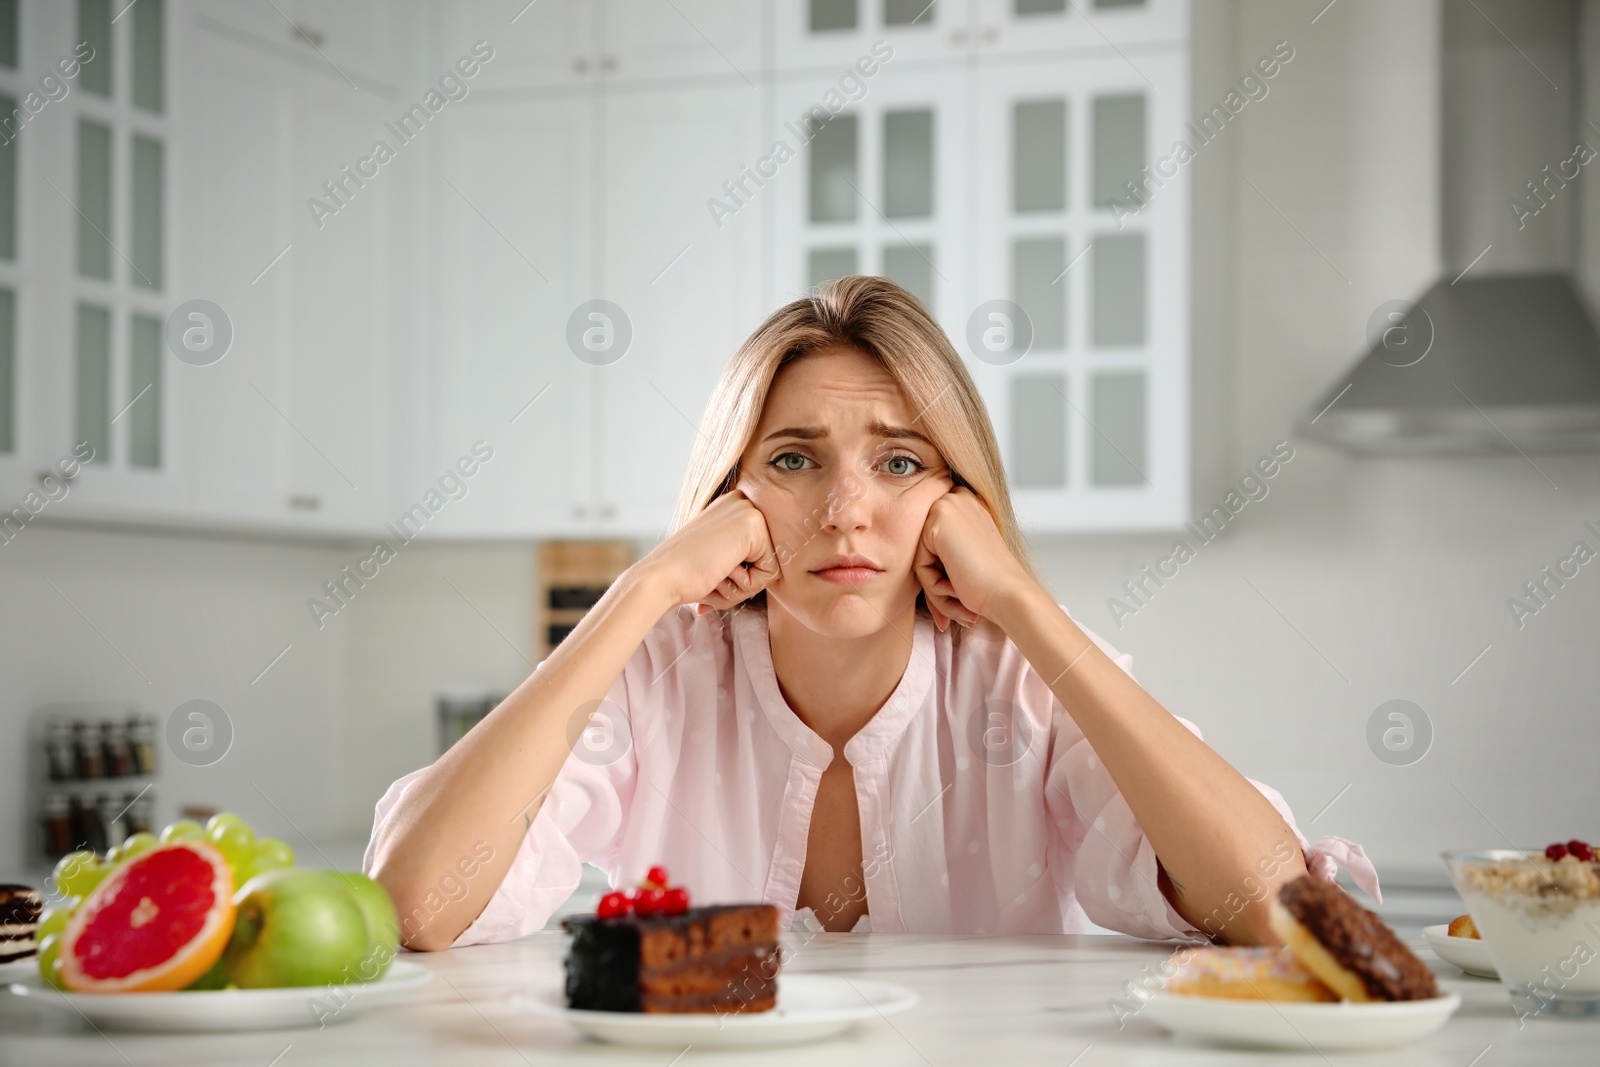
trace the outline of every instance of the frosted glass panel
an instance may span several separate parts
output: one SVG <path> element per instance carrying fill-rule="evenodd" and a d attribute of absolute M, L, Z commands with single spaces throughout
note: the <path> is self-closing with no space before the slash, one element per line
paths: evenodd
<path fill-rule="evenodd" d="M 1091 264 L 1092 344 L 1102 347 L 1135 346 L 1145 343 L 1146 271 L 1146 240 L 1143 234 L 1131 233 L 1121 235 L 1103 234 L 1094 238 L 1094 247 L 1090 255 Z"/>
<path fill-rule="evenodd" d="M 854 247 L 811 249 L 808 258 L 808 285 L 813 287 L 823 282 L 857 273 L 857 252 Z"/>
<path fill-rule="evenodd" d="M 1032 488 L 1060 488 L 1066 485 L 1067 440 L 1066 435 L 1066 384 L 1064 374 L 1018 376 L 1011 379 L 1011 481 L 1014 486 Z"/>
<path fill-rule="evenodd" d="M 111 229 L 111 129 L 99 123 L 80 119 L 77 128 L 77 181 L 76 188 L 77 270 L 83 276 L 110 279 L 112 249 L 108 239 Z"/>
<path fill-rule="evenodd" d="M 0 128 L 0 139 L 4 139 L 4 144 L 0 144 L 0 258 L 16 260 L 17 216 L 17 159 L 16 138 L 19 128 L 13 119 Z M 18 106 L 13 98 L 0 96 L 0 116 L 12 116 Z"/>
<path fill-rule="evenodd" d="M 1146 103 L 1143 95 L 1096 97 L 1093 107 L 1093 201 L 1095 206 L 1109 206 L 1113 197 L 1128 201 L 1130 193 L 1125 188 L 1127 181 L 1140 179 L 1145 163 L 1145 137 Z"/>
<path fill-rule="evenodd" d="M 133 141 L 132 205 L 131 210 L 132 233 L 131 252 L 133 285 L 144 288 L 160 289 L 162 285 L 163 259 L 163 208 L 164 162 L 163 144 L 152 139 L 135 135 Z"/>
<path fill-rule="evenodd" d="M 1033 349 L 1065 348 L 1067 333 L 1067 287 L 1064 281 L 1055 281 L 1065 269 L 1067 261 L 1065 239 L 1058 237 L 1015 239 L 1012 260 L 1013 300 L 1026 311 L 1033 326 Z"/>
<path fill-rule="evenodd" d="M 1060 14 L 1066 11 L 1066 0 L 1015 0 L 1014 6 L 1015 14 L 1023 16 L 1045 14 Z"/>
<path fill-rule="evenodd" d="M 857 25 L 858 17 L 856 0 L 809 0 L 809 12 L 808 27 L 811 32 L 819 32 L 854 29 Z"/>
<path fill-rule="evenodd" d="M 856 219 L 859 182 L 858 173 L 858 117 L 852 114 L 835 116 L 817 129 L 809 146 L 809 217 L 812 222 L 850 221 Z"/>
<path fill-rule="evenodd" d="M 15 293 L 9 288 L 0 288 L 0 453 L 11 453 L 15 451 L 16 386 L 15 375 Z"/>
<path fill-rule="evenodd" d="M 1146 0 L 1094 0 L 1094 6 L 1096 9 L 1141 7 L 1145 5 Z"/>
<path fill-rule="evenodd" d="M 164 110 L 164 0 L 138 0 L 131 13 L 132 32 L 133 102 L 136 107 L 159 113 Z"/>
<path fill-rule="evenodd" d="M 0 0 L 0 65 L 15 70 L 18 64 L 18 7 L 17 0 Z"/>
<path fill-rule="evenodd" d="M 112 32 L 112 19 L 111 0 L 77 0 L 78 29 L 75 41 L 87 43 L 93 50 L 93 59 L 82 65 L 78 80 L 80 86 L 84 91 L 107 97 L 111 95 L 113 81 Z"/>
<path fill-rule="evenodd" d="M 76 340 L 75 419 L 76 433 L 75 442 L 86 442 L 94 451 L 94 462 L 110 462 L 110 406 L 111 384 L 110 369 L 111 315 L 107 309 L 81 304 L 77 308 Z"/>
<path fill-rule="evenodd" d="M 921 110 L 889 112 L 884 115 L 884 214 L 891 218 L 919 218 L 931 216 L 933 212 L 934 186 L 933 115 L 932 110 Z"/>
<path fill-rule="evenodd" d="M 128 421 L 129 447 L 129 462 L 134 467 L 157 468 L 161 466 L 161 410 L 163 401 L 160 372 L 161 360 L 162 322 L 151 316 L 136 314 L 132 317 L 129 395 L 131 405 L 123 417 Z"/>
<path fill-rule="evenodd" d="M 932 315 L 934 307 L 934 287 L 933 248 L 927 245 L 897 245 L 884 248 L 884 275 L 910 292 Z"/>
<path fill-rule="evenodd" d="M 932 25 L 937 19 L 936 3 L 929 0 L 885 0 L 884 15 L 884 24 L 890 26 L 917 24 L 922 25 Z"/>
<path fill-rule="evenodd" d="M 1092 482 L 1099 486 L 1137 485 L 1145 482 L 1146 448 L 1146 384 L 1143 372 L 1098 373 L 1092 381 Z"/>
<path fill-rule="evenodd" d="M 1064 99 L 1016 102 L 1013 112 L 1013 156 L 1014 210 L 1019 212 L 1064 210 L 1066 203 L 1066 105 Z"/>

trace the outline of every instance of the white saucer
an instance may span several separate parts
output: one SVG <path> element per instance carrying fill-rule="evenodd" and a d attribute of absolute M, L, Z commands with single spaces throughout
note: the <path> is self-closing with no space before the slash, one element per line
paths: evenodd
<path fill-rule="evenodd" d="M 1387 1048 L 1411 1042 L 1440 1029 L 1462 1001 L 1456 992 L 1425 1000 L 1372 1003 L 1339 1002 L 1327 1003 L 1250 1001 L 1163 993 L 1155 993 L 1144 1006 L 1154 1021 L 1180 1036 L 1210 1043 L 1266 1048 L 1326 1052 Z"/>
<path fill-rule="evenodd" d="M 1465 938 L 1449 936 L 1447 923 L 1422 928 L 1422 933 L 1430 948 L 1441 958 L 1471 975 L 1498 980 L 1498 971 L 1485 943 L 1480 939 Z"/>
<path fill-rule="evenodd" d="M 432 978 L 431 971 L 420 964 L 395 960 L 381 979 L 372 983 L 330 986 L 151 993 L 99 994 L 66 993 L 44 984 L 35 969 L 31 977 L 8 986 L 10 993 L 53 1013 L 87 1021 L 103 1029 L 161 1032 L 186 1031 L 228 1031 L 315 1027 L 356 1017 L 364 1010 L 400 999 Z"/>
<path fill-rule="evenodd" d="M 855 1023 L 907 1010 L 919 1003 L 919 995 L 905 987 L 863 978 L 848 978 L 820 975 L 786 974 L 778 977 L 777 1006 L 769 1012 L 746 1014 L 654 1014 L 569 1009 L 563 990 L 553 990 L 511 998 L 513 1007 L 539 1015 L 563 1019 L 594 1038 L 620 1044 L 678 1050 L 689 1043 L 699 1048 L 780 1045 L 819 1040 L 842 1032 Z"/>

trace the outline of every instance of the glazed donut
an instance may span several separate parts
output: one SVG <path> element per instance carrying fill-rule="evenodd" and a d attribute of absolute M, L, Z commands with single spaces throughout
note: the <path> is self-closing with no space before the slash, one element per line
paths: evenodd
<path fill-rule="evenodd" d="M 1306 875 L 1281 886 L 1271 906 L 1268 919 L 1274 932 L 1310 972 L 1346 1001 L 1397 1001 L 1433 998 L 1440 995 L 1433 973 L 1376 914 L 1362 907 L 1334 882 Z"/>
<path fill-rule="evenodd" d="M 1168 992 L 1181 995 L 1267 1001 L 1333 1001 L 1338 999 L 1331 990 L 1302 966 L 1290 950 L 1279 948 L 1206 947 L 1180 950 L 1172 959 L 1176 971 L 1165 986 Z"/>

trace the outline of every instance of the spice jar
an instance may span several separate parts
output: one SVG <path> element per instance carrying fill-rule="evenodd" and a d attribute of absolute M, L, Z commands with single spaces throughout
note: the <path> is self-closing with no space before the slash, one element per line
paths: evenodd
<path fill-rule="evenodd" d="M 95 780 L 103 778 L 103 754 L 101 742 L 102 733 L 99 722 L 79 720 L 73 723 L 73 728 L 78 779 Z"/>

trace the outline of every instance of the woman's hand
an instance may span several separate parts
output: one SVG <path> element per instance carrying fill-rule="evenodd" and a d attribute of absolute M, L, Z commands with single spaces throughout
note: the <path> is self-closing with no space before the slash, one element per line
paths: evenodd
<path fill-rule="evenodd" d="M 999 599 L 1024 588 L 1034 581 L 1012 554 L 988 510 L 971 490 L 961 485 L 935 500 L 925 520 L 914 566 L 935 624 L 943 632 L 952 620 L 971 627 L 981 618 L 993 618 Z"/>
<path fill-rule="evenodd" d="M 780 570 L 765 517 L 737 487 L 718 498 L 637 564 L 641 569 L 660 574 L 675 598 L 673 604 L 697 603 L 697 612 L 731 608 L 757 594 L 778 577 Z"/>

